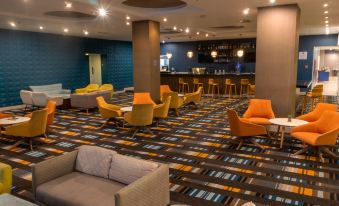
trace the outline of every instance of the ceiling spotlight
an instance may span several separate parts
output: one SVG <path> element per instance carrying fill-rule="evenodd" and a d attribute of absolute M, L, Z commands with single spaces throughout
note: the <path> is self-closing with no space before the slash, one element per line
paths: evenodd
<path fill-rule="evenodd" d="M 209 37 L 209 34 L 205 34 L 205 37 Z"/>
<path fill-rule="evenodd" d="M 175 27 L 174 25 L 173 30 L 175 30 L 176 32 L 177 28 L 176 25 Z"/>
<path fill-rule="evenodd" d="M 328 11 L 324 11 L 324 14 L 328 14 L 329 12 Z"/>
<path fill-rule="evenodd" d="M 324 25 L 327 27 L 329 27 L 329 24 Z"/>
<path fill-rule="evenodd" d="M 184 31 L 182 30 L 184 29 L 179 29 L 180 32 Z"/>
<path fill-rule="evenodd" d="M 217 51 L 214 50 L 211 52 L 211 56 L 214 58 L 216 58 L 218 54 Z"/>
<path fill-rule="evenodd" d="M 83 31 L 84 35 L 86 35 L 86 36 L 90 33 L 86 30 Z"/>
<path fill-rule="evenodd" d="M 45 28 L 43 26 L 39 26 L 39 29 L 42 30 Z"/>
<path fill-rule="evenodd" d="M 187 57 L 191 59 L 192 58 L 194 54 L 193 55 L 193 51 L 188 51 L 187 53 Z"/>
<path fill-rule="evenodd" d="M 9 22 L 10 26 L 15 27 L 16 27 L 16 26 L 15 22 L 10 22 L 10 24 Z"/>
<path fill-rule="evenodd" d="M 324 22 L 327 24 L 330 22 L 327 20 Z"/>
<path fill-rule="evenodd" d="M 103 17 L 107 15 L 107 13 L 106 9 L 102 8 L 99 8 L 98 11 L 99 16 L 102 16 Z"/>
<path fill-rule="evenodd" d="M 126 16 L 126 20 L 130 20 L 130 17 L 128 16 Z"/>
<path fill-rule="evenodd" d="M 65 28 L 63 31 L 66 33 L 70 32 L 69 31 L 68 28 Z"/>
<path fill-rule="evenodd" d="M 326 8 L 327 6 L 328 8 L 328 4 L 326 3 L 322 6 Z"/>
<path fill-rule="evenodd" d="M 129 20 L 128 22 L 127 20 L 126 25 L 129 26 L 130 24 Z"/>
<path fill-rule="evenodd" d="M 325 31 L 327 35 L 331 33 L 330 32 L 329 28 L 326 28 Z"/>
<path fill-rule="evenodd" d="M 269 2 L 272 4 L 276 2 L 276 0 L 270 0 Z"/>
<path fill-rule="evenodd" d="M 162 19 L 164 20 L 162 21 L 167 22 L 167 18 L 166 17 Z"/>
<path fill-rule="evenodd" d="M 189 33 L 190 31 L 189 27 L 188 29 L 187 27 L 185 30 L 186 33 Z"/>
<path fill-rule="evenodd" d="M 65 7 L 69 9 L 70 8 L 72 8 L 72 3 L 70 2 L 65 2 Z"/>
<path fill-rule="evenodd" d="M 162 43 L 165 44 L 166 43 L 165 40 L 162 40 Z"/>
<path fill-rule="evenodd" d="M 200 34 L 199 30 L 197 33 L 196 31 L 196 35 L 200 35 Z"/>
<path fill-rule="evenodd" d="M 243 14 L 246 15 L 248 15 L 250 10 L 251 9 L 247 8 L 243 10 Z"/>
<path fill-rule="evenodd" d="M 328 19 L 330 17 L 326 16 L 325 19 Z"/>

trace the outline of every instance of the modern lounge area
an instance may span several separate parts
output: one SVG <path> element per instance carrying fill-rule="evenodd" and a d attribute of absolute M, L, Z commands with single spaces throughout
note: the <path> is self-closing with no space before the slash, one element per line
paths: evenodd
<path fill-rule="evenodd" d="M 1 0 L 0 5 L 0 206 L 186 206 L 284 206 L 319 206 L 339 205 L 339 77 L 339 2 L 328 0 L 231 0 L 227 1 L 159 0 L 59 0 Z"/>

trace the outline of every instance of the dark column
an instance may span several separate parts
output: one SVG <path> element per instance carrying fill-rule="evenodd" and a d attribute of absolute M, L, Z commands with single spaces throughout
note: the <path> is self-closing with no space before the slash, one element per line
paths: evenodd
<path fill-rule="evenodd" d="M 160 26 L 159 22 L 151 21 L 147 20 L 145 21 L 137 21 L 132 23 L 133 54 L 134 74 L 134 92 L 150 92 L 151 95 L 154 101 L 160 101 Z"/>
<path fill-rule="evenodd" d="M 299 41 L 299 31 L 300 9 L 297 4 L 290 4 L 292 5 L 287 5 L 268 7 L 263 7 L 258 9 L 257 28 L 257 46 L 256 69 L 256 97 L 259 98 L 271 99 L 273 103 L 273 108 L 277 116 L 284 117 L 290 114 L 294 115 L 295 111 L 297 67 L 298 55 L 297 56 Z"/>

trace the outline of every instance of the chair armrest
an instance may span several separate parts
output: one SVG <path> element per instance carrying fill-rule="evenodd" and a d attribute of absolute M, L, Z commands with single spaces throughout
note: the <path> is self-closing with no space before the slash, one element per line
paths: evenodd
<path fill-rule="evenodd" d="M 267 130 L 264 126 L 255 124 L 248 122 L 243 121 L 241 120 L 240 122 L 242 130 L 242 135 L 247 136 L 253 136 L 254 134 L 261 135 L 265 135 L 267 134 Z"/>
<path fill-rule="evenodd" d="M 315 122 L 311 122 L 313 123 L 310 123 L 296 127 L 291 130 L 291 133 L 300 132 L 318 132 L 317 128 L 316 124 L 317 125 Z"/>
<path fill-rule="evenodd" d="M 339 128 L 332 130 L 318 137 L 316 141 L 316 145 L 321 145 L 328 146 L 335 145 L 339 134 Z"/>
<path fill-rule="evenodd" d="M 165 206 L 170 203 L 169 180 L 169 169 L 167 165 L 161 165 L 158 169 L 153 172 L 148 174 L 127 186 L 122 189 L 115 194 L 115 206 L 135 206 L 137 202 L 139 205 L 156 206 Z"/>
<path fill-rule="evenodd" d="M 0 163 L 0 184 L 2 184 L 2 188 L 0 188 L 0 192 L 6 193 L 10 193 L 11 189 L 12 181 L 12 167 L 9 165 L 2 163 Z"/>
<path fill-rule="evenodd" d="M 71 90 L 67 89 L 62 89 L 61 91 L 60 89 L 60 94 L 71 94 Z"/>
<path fill-rule="evenodd" d="M 34 198 L 36 198 L 36 190 L 38 186 L 42 184 L 57 178 L 65 175 L 74 171 L 78 151 L 74 151 L 60 156 L 39 163 L 32 166 L 32 186 Z"/>
<path fill-rule="evenodd" d="M 87 93 L 87 89 L 85 88 L 78 88 L 80 89 L 76 89 L 75 92 L 77 94 Z"/>

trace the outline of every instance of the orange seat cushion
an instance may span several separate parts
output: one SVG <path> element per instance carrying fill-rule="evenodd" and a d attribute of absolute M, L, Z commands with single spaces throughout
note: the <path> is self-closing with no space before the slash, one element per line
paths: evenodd
<path fill-rule="evenodd" d="M 306 132 L 294 132 L 296 133 L 291 133 L 291 136 L 297 139 L 310 145 L 315 146 L 316 144 L 316 142 L 319 136 L 321 136 L 321 134 L 320 133 Z"/>
<path fill-rule="evenodd" d="M 254 124 L 267 125 L 271 125 L 272 123 L 268 121 L 270 120 L 266 118 L 262 118 L 254 117 L 252 118 L 241 118 L 240 117 L 241 121 L 252 123 Z"/>

